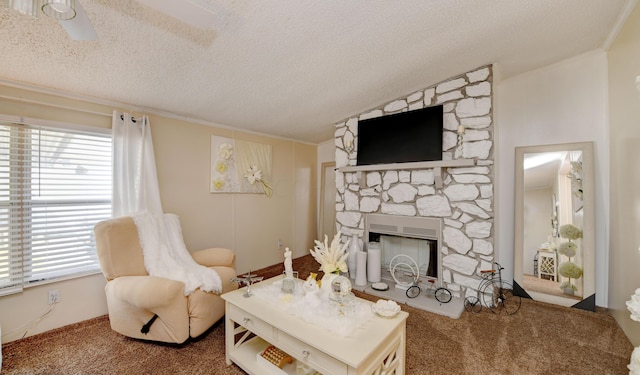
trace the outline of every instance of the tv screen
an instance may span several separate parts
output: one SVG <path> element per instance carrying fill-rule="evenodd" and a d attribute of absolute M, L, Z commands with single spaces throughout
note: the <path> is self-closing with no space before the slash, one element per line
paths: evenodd
<path fill-rule="evenodd" d="M 359 121 L 358 126 L 357 153 L 357 165 L 370 165 L 442 160 L 443 120 L 443 106 L 439 105 L 411 111 L 369 119 Z"/>

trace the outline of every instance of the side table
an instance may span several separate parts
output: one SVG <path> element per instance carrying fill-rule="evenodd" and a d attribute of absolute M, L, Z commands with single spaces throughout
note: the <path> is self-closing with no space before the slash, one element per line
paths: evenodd
<path fill-rule="evenodd" d="M 553 281 L 558 281 L 557 274 L 557 255 L 555 251 L 539 250 L 538 253 L 538 278 L 542 278 L 543 275 L 551 277 Z"/>

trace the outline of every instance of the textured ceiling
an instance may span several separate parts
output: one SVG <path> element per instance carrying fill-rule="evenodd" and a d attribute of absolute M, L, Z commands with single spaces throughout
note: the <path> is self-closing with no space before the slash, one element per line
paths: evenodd
<path fill-rule="evenodd" d="M 336 122 L 448 78 L 487 64 L 498 63 L 503 77 L 508 77 L 604 46 L 625 10 L 637 0 L 386 0 L 193 0 L 214 12 L 212 29 L 200 30 L 131 0 L 80 0 L 99 37 L 100 41 L 72 41 L 56 20 L 42 16 L 36 20 L 12 12 L 0 5 L 0 78 L 129 104 L 136 107 L 158 110 L 223 125 L 314 143 L 330 139 Z"/>

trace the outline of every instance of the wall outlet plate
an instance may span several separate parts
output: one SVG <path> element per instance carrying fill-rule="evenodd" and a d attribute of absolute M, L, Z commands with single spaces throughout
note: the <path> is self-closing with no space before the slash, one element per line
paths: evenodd
<path fill-rule="evenodd" d="M 50 290 L 48 293 L 48 304 L 50 305 L 55 304 L 60 302 L 60 298 L 59 291 L 57 290 Z"/>

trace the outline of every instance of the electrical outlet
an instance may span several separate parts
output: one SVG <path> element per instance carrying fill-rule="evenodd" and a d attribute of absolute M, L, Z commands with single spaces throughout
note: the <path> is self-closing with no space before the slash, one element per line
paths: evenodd
<path fill-rule="evenodd" d="M 283 245 L 281 240 L 279 239 L 277 244 L 279 249 L 281 249 Z"/>
<path fill-rule="evenodd" d="M 60 298 L 59 291 L 57 290 L 50 290 L 48 293 L 48 304 L 50 305 L 55 304 L 60 302 Z"/>

